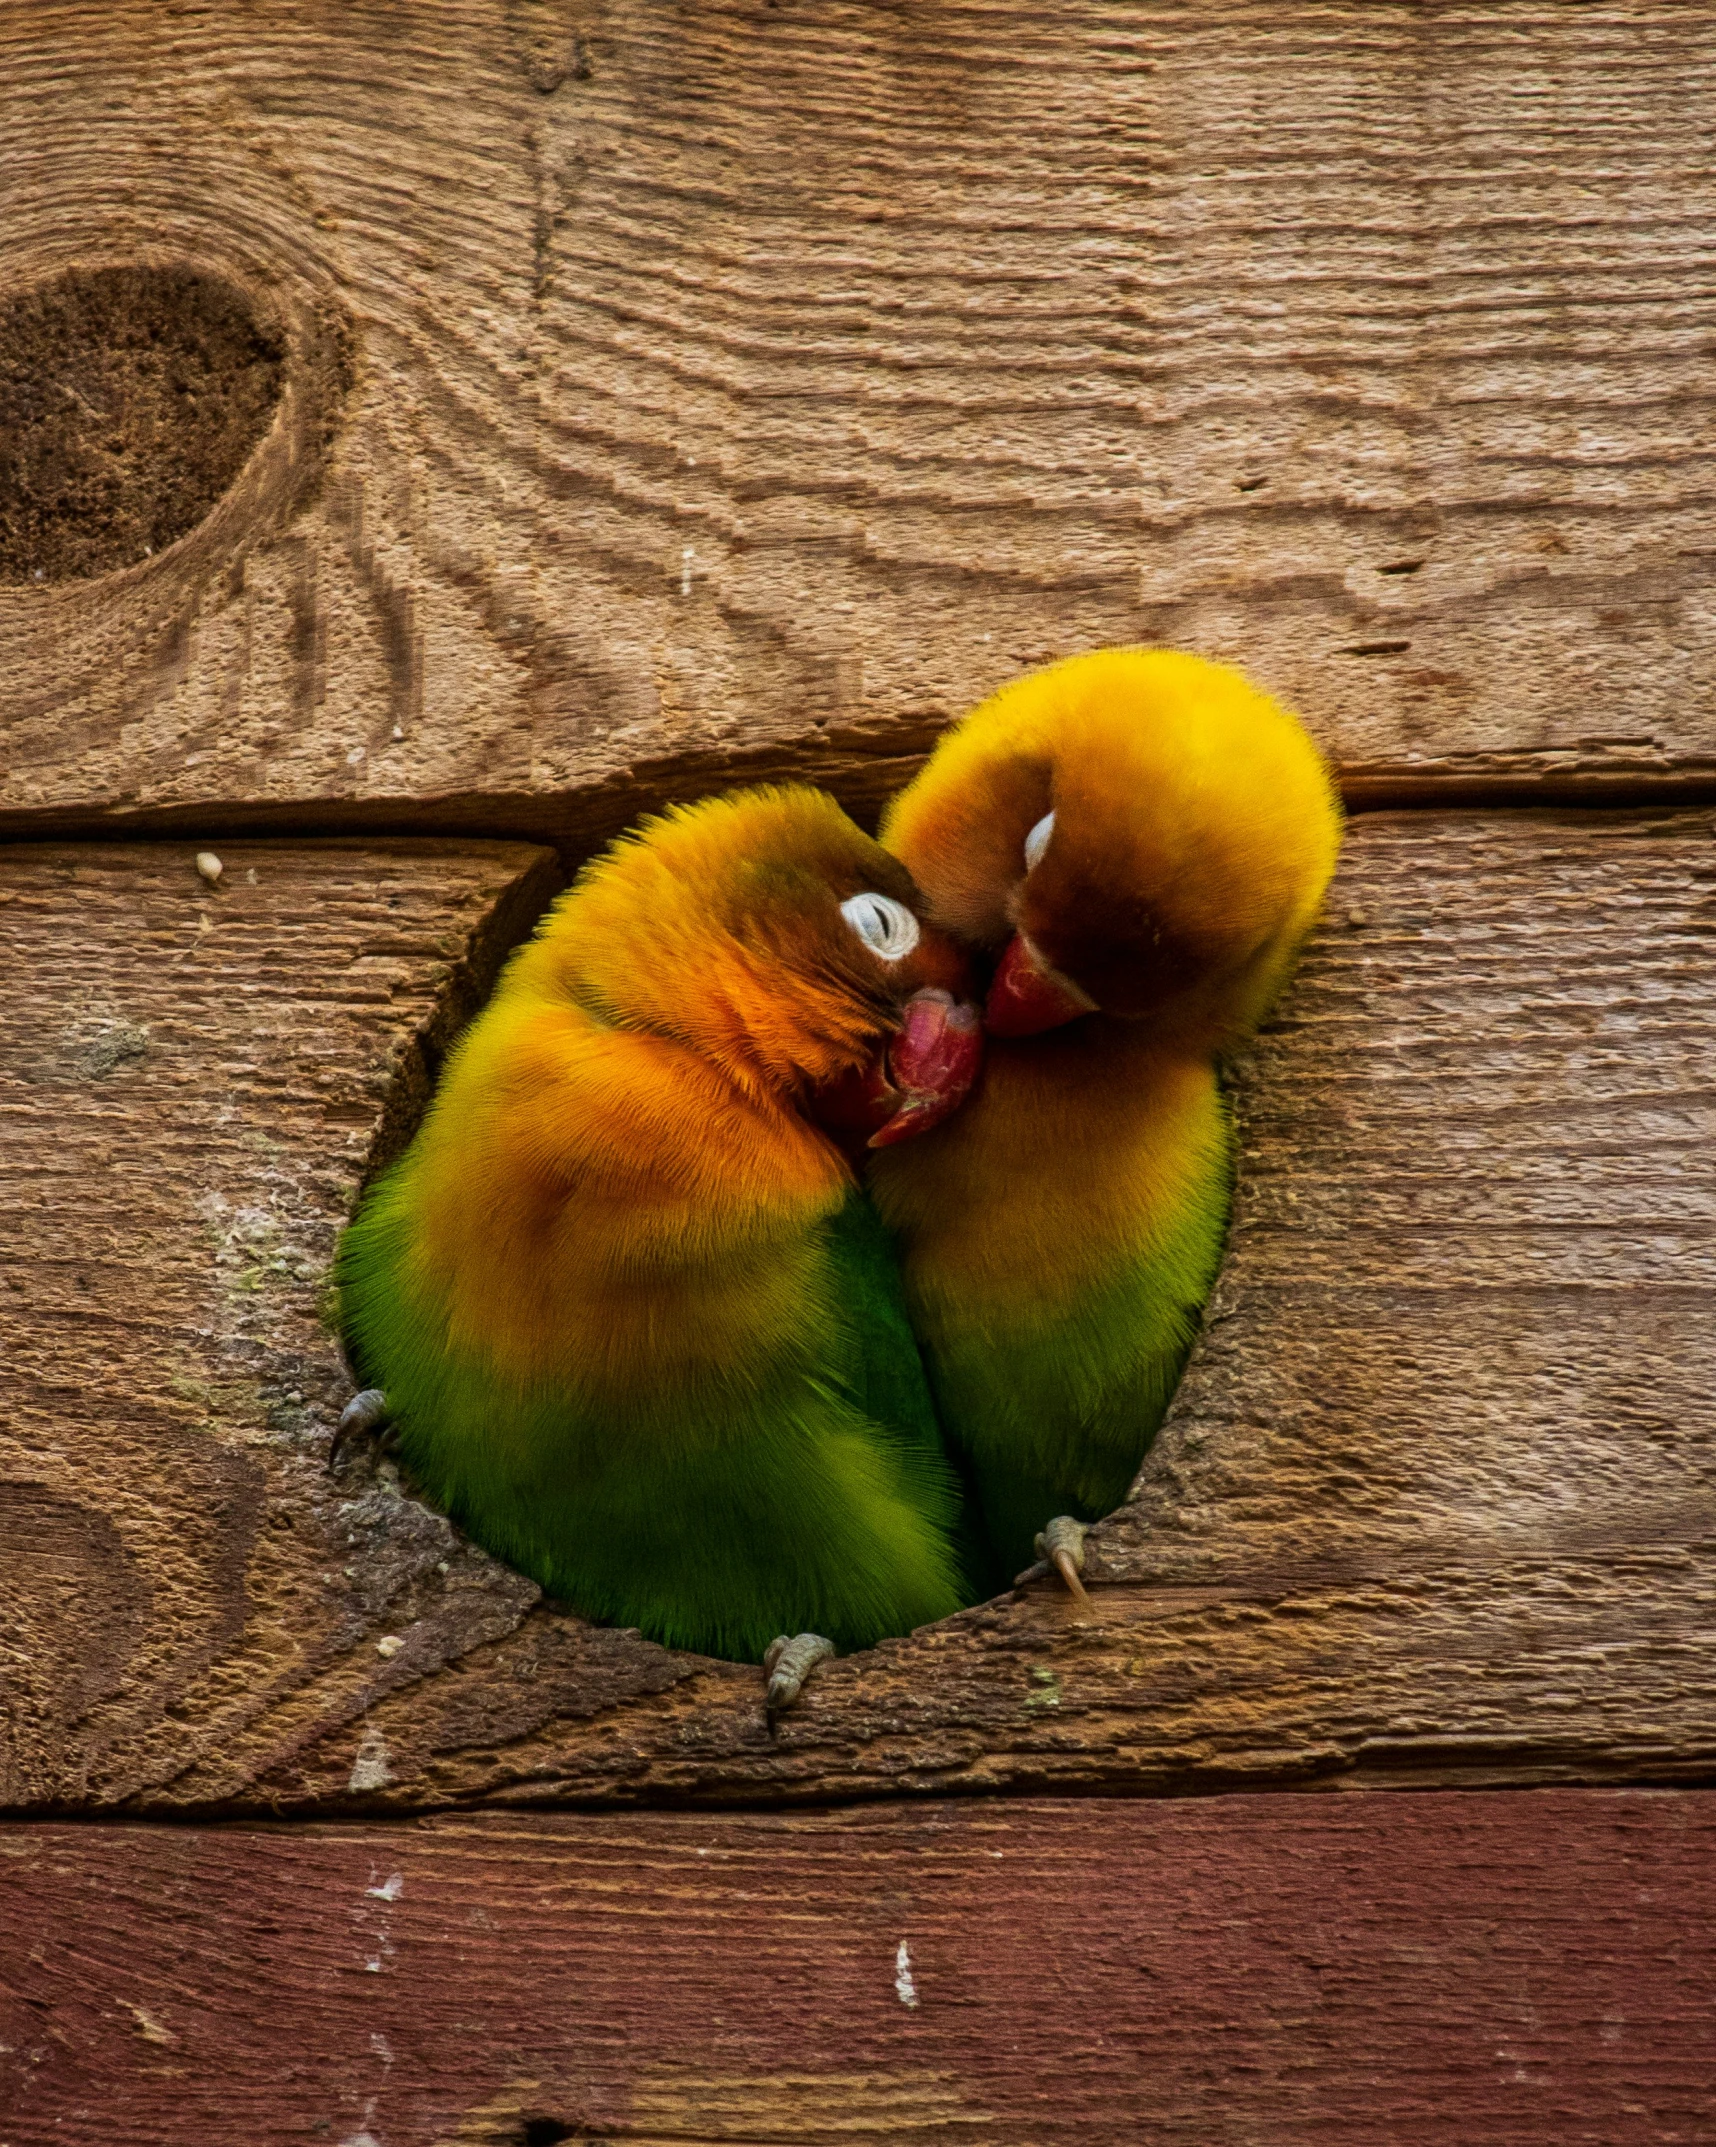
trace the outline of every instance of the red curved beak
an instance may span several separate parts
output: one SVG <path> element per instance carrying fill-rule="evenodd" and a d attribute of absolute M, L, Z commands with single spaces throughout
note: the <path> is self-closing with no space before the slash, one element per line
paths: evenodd
<path fill-rule="evenodd" d="M 1047 1031 L 1095 1010 L 1096 1003 L 1075 984 L 1046 962 L 1023 934 L 1016 934 L 1004 952 L 991 984 L 983 1020 L 989 1032 L 1002 1038 L 1023 1038 Z"/>
<path fill-rule="evenodd" d="M 884 1147 L 917 1136 L 948 1116 L 962 1103 L 976 1080 L 982 1057 L 982 1027 L 977 1007 L 935 987 L 916 992 L 904 1005 L 902 1026 L 868 1067 L 844 1076 L 816 1093 L 810 1110 L 818 1123 L 849 1147 Z"/>
<path fill-rule="evenodd" d="M 887 1073 L 900 1099 L 892 1114 L 870 1135 L 869 1146 L 881 1147 L 914 1137 L 948 1116 L 965 1100 L 980 1070 L 983 1049 L 981 1019 L 976 1004 L 955 1001 L 946 991 L 931 987 L 917 993 L 905 1004 L 903 1028 L 892 1038 L 886 1056 Z"/>

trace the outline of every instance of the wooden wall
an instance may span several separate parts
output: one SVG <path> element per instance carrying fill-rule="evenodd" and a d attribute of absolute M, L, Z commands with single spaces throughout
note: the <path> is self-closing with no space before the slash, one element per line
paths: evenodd
<path fill-rule="evenodd" d="M 1701 4 L 1015 0 L 397 0 L 56 3 L 0 16 L 0 1574 L 0 2143 L 732 2141 L 1713 2141 L 1716 1482 L 1716 629 L 1711 347 L 1716 327 L 1716 12 Z M 807 773 L 869 811 L 951 715 L 1027 662 L 1128 638 L 1239 659 L 1306 714 L 1357 808 L 1330 910 L 1287 1002 L 1232 1077 L 1244 1158 L 1228 1259 L 1179 1399 L 1130 1504 L 1091 1539 L 1092 1611 L 1035 1587 L 826 1670 L 772 1730 L 753 1674 L 584 1624 L 461 1540 L 373 1455 L 324 1466 L 348 1381 L 326 1321 L 327 1259 L 357 1185 L 404 1139 L 450 1038 L 577 858 L 643 807 L 753 773 Z"/>

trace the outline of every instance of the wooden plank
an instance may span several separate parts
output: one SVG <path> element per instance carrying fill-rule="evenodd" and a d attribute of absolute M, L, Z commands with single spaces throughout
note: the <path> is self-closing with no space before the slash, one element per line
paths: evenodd
<path fill-rule="evenodd" d="M 1674 0 L 1396 7 L 1391 0 L 940 0 L 926 6 L 488 0 L 163 10 L 152 0 L 49 0 L 0 20 L 0 136 L 11 291 L 87 263 L 182 262 L 237 286 L 288 353 L 281 415 L 232 494 L 191 536 L 96 579 L 0 587 L 0 666 L 7 681 L 0 829 L 417 826 L 585 839 L 619 824 L 635 802 L 807 762 L 858 804 L 881 795 L 942 721 L 1027 663 L 1106 640 L 1167 640 L 1243 661 L 1305 711 L 1360 799 L 1716 782 L 1709 346 L 1716 319 L 1716 183 L 1704 119 L 1716 81 L 1716 8 Z M 113 407 L 91 389 L 92 453 L 108 453 Z"/>
<path fill-rule="evenodd" d="M 10 1939 L 0 1977 L 0 2147 L 317 2138 L 349 2147 L 538 2147 L 555 2140 L 811 2142 L 835 2139 L 1343 2143 L 1667 2143 L 1708 2139 L 1715 2060 L 1716 1794 L 1550 1791 L 1391 1798 L 1242 1797 L 1171 1804 L 978 1800 L 800 1816 L 461 1817 L 386 1827 L 237 1829 L 19 1825 L 0 1831 L 0 1908 Z"/>
<path fill-rule="evenodd" d="M 0 1111 L 6 1227 L 0 1251 L 0 1801 L 97 1799 L 174 1775 L 189 1757 L 265 1719 L 270 1753 L 294 1714 L 389 1669 L 373 1650 L 382 1623 L 409 1615 L 421 1667 L 509 1628 L 536 1590 L 462 1551 L 443 1522 L 416 1509 L 378 1531 L 375 1499 L 340 1497 L 323 1472 L 327 1439 L 350 1385 L 322 1316 L 332 1242 L 366 1163 L 400 1139 L 451 1033 L 489 986 L 498 958 L 558 883 L 552 858 L 515 845 L 231 845 L 212 889 L 180 847 L 14 848 L 0 864 Z"/>
<path fill-rule="evenodd" d="M 381 1467 L 322 1477 L 318 1457 L 345 1390 L 335 1351 L 313 1316 L 335 1224 L 386 1103 L 384 1075 L 434 1003 L 433 971 L 527 864 L 513 852 L 301 845 L 235 851 L 212 899 L 176 850 L 15 850 L 5 861 L 0 956 L 18 978 L 0 1058 L 11 1210 L 0 1354 L 9 1407 L 3 1503 L 15 1665 L 6 1797 L 15 1807 L 277 1810 L 412 1807 L 482 1798 L 821 1798 L 928 1789 L 1698 1779 L 1716 1763 L 1716 1660 L 1705 1643 L 1716 1580 L 1715 980 L 1709 958 L 1716 837 L 1707 813 L 1369 815 L 1354 825 L 1329 917 L 1281 1014 L 1234 1077 L 1243 1159 L 1233 1238 L 1206 1332 L 1132 1504 L 1092 1538 L 1093 1615 L 1040 1588 L 826 1669 L 771 1735 L 755 1674 L 590 1627 L 456 1540 Z"/>

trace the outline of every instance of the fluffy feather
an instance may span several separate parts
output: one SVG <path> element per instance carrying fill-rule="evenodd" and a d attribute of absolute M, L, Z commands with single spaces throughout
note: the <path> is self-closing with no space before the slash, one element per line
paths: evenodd
<path fill-rule="evenodd" d="M 792 788 L 742 793 L 666 814 L 592 863 L 507 968 L 492 1000 L 452 1053 L 428 1114 L 408 1152 L 375 1186 L 342 1241 L 338 1268 L 346 1346 L 361 1380 L 385 1388 L 412 1476 L 481 1543 L 583 1611 L 701 1651 L 754 1660 L 774 1634 L 808 1625 L 848 1648 L 908 1629 L 958 1606 L 957 1495 L 907 1322 L 892 1250 L 840 1152 L 804 1112 L 816 1087 L 849 1077 L 883 1050 L 914 993 L 961 987 L 964 959 L 935 931 L 890 965 L 857 938 L 838 905 L 865 888 L 915 906 L 911 877 L 819 792 Z"/>
<path fill-rule="evenodd" d="M 1058 1512 L 1093 1520 L 1122 1501 L 1167 1405 L 1220 1257 L 1230 1193 L 1230 1138 L 1215 1061 L 1263 1017 L 1317 912 L 1339 848 L 1339 810 L 1322 760 L 1296 720 L 1234 670 L 1168 651 L 1108 650 L 1067 661 L 1009 684 L 952 730 L 885 819 L 882 840 L 908 864 L 938 921 L 1003 962 L 995 993 L 1020 966 L 1058 994 L 1056 1028 L 989 1046 L 983 1078 L 967 1107 L 917 1145 L 872 1160 L 873 1197 L 902 1244 L 908 1299 L 946 1432 L 967 1459 L 1002 1574 L 1029 1561 L 1034 1534 Z M 1052 812 L 1053 826 L 1029 870 L 1025 838 Z"/>

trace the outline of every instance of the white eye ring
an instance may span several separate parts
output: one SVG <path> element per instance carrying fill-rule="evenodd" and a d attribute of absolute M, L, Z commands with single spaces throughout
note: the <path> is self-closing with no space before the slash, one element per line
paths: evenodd
<path fill-rule="evenodd" d="M 1026 871 L 1030 872 L 1039 864 L 1048 846 L 1055 824 L 1055 814 L 1052 809 L 1030 829 L 1024 840 L 1023 851 Z"/>
<path fill-rule="evenodd" d="M 911 910 L 897 900 L 875 892 L 862 892 L 849 898 L 839 906 L 842 917 L 863 943 L 885 961 L 897 962 L 912 952 L 919 942 L 921 931 L 919 920 Z"/>

